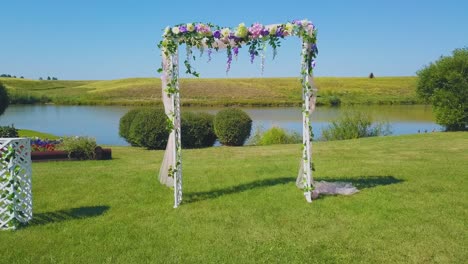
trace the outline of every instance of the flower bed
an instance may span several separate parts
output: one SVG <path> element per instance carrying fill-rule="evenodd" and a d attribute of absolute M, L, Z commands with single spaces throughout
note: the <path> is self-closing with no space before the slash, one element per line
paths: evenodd
<path fill-rule="evenodd" d="M 59 150 L 52 150 L 50 151 L 32 151 L 31 154 L 31 158 L 33 162 L 48 161 L 54 161 L 75 160 L 80 160 L 80 157 L 77 157 L 73 155 L 69 156 L 67 151 Z M 112 152 L 110 148 L 107 148 L 103 149 L 103 148 L 99 146 L 95 148 L 95 160 L 107 160 L 112 159 Z"/>
<path fill-rule="evenodd" d="M 79 160 L 88 159 L 103 160 L 112 159 L 111 150 L 110 148 L 104 149 L 99 146 L 94 147 L 94 152 L 90 155 L 83 157 L 84 153 L 75 151 L 70 152 L 63 149 L 66 149 L 63 144 L 64 140 L 54 140 L 42 139 L 37 138 L 31 140 L 31 150 L 32 148 L 31 157 L 32 161 L 49 161 L 72 160 Z M 80 139 L 78 137 L 71 139 Z"/>

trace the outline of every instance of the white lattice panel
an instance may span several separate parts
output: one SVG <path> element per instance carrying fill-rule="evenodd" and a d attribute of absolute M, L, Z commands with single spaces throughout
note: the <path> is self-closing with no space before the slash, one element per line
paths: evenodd
<path fill-rule="evenodd" d="M 16 229 L 20 223 L 26 223 L 32 219 L 32 185 L 31 178 L 32 174 L 31 163 L 31 148 L 29 139 L 21 138 L 0 138 L 0 230 Z"/>

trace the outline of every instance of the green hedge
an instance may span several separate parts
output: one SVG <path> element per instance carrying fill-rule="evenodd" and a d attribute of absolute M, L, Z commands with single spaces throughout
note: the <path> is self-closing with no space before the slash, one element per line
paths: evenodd
<path fill-rule="evenodd" d="M 10 126 L 0 126 L 0 137 L 3 138 L 14 138 L 19 137 L 18 130 L 12 125 Z"/>
<path fill-rule="evenodd" d="M 123 138 L 130 144 L 133 146 L 137 146 L 138 144 L 130 139 L 130 128 L 133 121 L 138 113 L 142 111 L 141 107 L 136 109 L 133 109 L 129 111 L 123 116 L 121 118 L 119 124 L 119 135 Z"/>
<path fill-rule="evenodd" d="M 301 143 L 302 141 L 302 135 L 296 132 L 289 132 L 282 128 L 278 127 L 272 127 L 266 131 L 258 135 L 258 137 L 256 134 L 257 142 L 252 142 L 256 145 L 263 145 L 284 144 L 292 144 Z"/>
<path fill-rule="evenodd" d="M 213 145 L 216 139 L 216 135 L 214 131 L 213 121 L 214 117 L 213 115 L 206 113 L 182 112 L 181 121 L 181 140 L 183 148 L 198 148 L 214 146 Z"/>
<path fill-rule="evenodd" d="M 214 122 L 214 126 L 215 132 L 219 140 L 223 145 L 232 146 L 242 146 L 246 140 L 250 136 L 252 125 L 252 120 L 247 113 L 239 109 L 233 108 L 228 108 L 218 112 L 215 117 Z"/>
<path fill-rule="evenodd" d="M 0 84 L 0 115 L 2 115 L 5 111 L 7 107 L 8 107 L 10 102 L 9 98 L 8 93 L 5 86 L 1 83 Z"/>
<path fill-rule="evenodd" d="M 130 127 L 129 132 L 129 138 L 130 142 L 135 142 L 138 146 L 145 147 L 149 149 L 165 149 L 167 142 L 169 134 L 169 130 L 167 128 L 168 119 L 163 109 L 143 109 L 136 114 Z"/>

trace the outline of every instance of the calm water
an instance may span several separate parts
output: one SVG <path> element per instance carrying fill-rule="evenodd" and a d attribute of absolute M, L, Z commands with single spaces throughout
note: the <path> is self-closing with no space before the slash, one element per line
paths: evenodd
<path fill-rule="evenodd" d="M 7 125 L 14 124 L 16 128 L 30 129 L 49 133 L 61 136 L 80 135 L 95 137 L 100 145 L 128 145 L 118 134 L 119 119 L 132 107 L 116 106 L 65 106 L 43 105 L 11 105 L 0 119 L 0 125 Z M 425 131 L 441 130 L 441 127 L 435 124 L 432 109 L 428 106 L 411 105 L 407 106 L 359 106 L 352 109 L 370 113 L 375 121 L 385 121 L 389 122 L 394 135 L 405 134 L 412 134 Z M 267 129 L 273 126 L 277 126 L 301 133 L 302 125 L 301 108 L 242 108 L 250 115 L 253 121 L 253 129 L 260 127 Z M 347 108 L 338 108 L 318 107 L 312 116 L 314 135 L 319 138 L 322 129 L 328 125 L 330 121 L 336 119 L 345 112 Z M 187 108 L 182 110 L 201 111 L 215 113 L 222 108 Z"/>

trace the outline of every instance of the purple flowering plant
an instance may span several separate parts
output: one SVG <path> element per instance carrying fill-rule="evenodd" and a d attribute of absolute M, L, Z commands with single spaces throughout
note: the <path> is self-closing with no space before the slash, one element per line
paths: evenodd
<path fill-rule="evenodd" d="M 41 151 L 39 152 L 53 151 L 59 148 L 62 143 L 62 140 L 52 140 L 46 139 L 35 138 L 31 139 L 31 147 L 32 151 Z"/>

